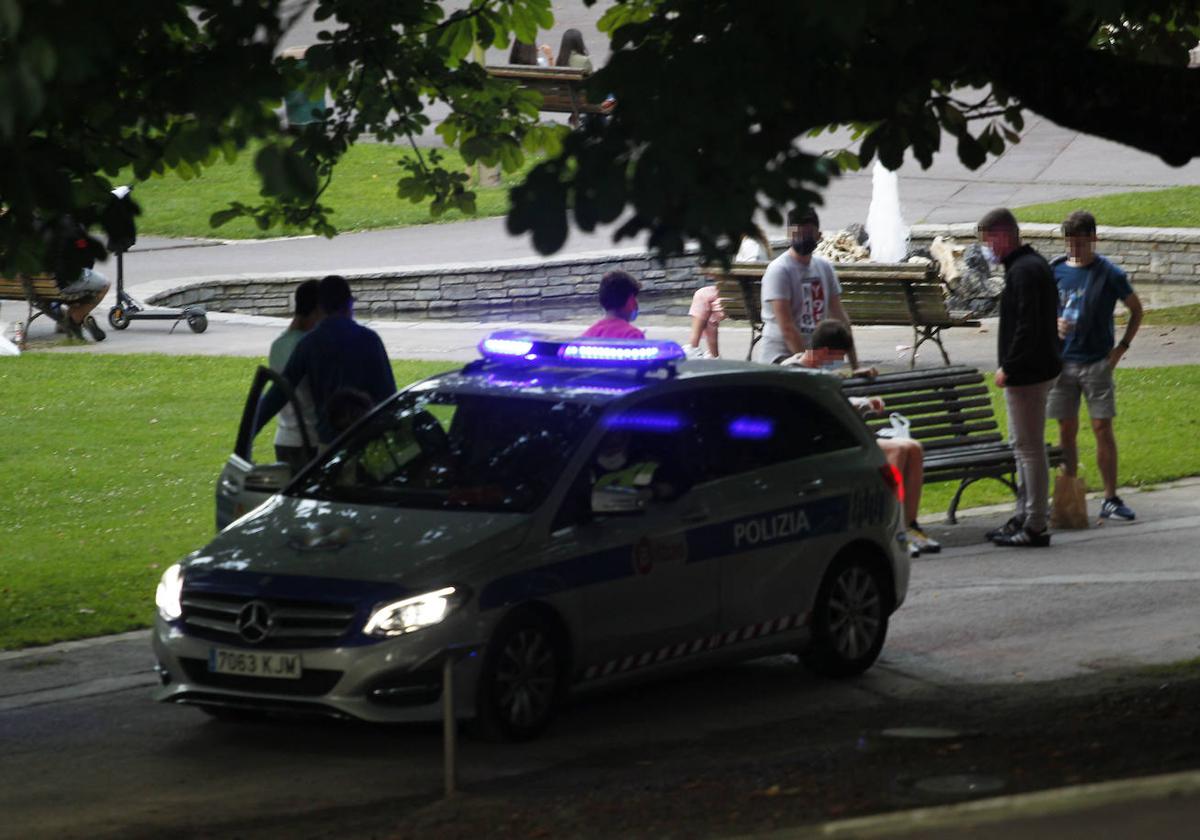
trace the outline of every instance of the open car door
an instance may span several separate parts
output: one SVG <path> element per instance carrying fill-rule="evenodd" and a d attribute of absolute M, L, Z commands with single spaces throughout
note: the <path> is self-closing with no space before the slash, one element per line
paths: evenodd
<path fill-rule="evenodd" d="M 234 450 L 228 458 L 218 481 L 216 491 L 216 523 L 218 531 L 257 506 L 286 486 L 293 476 L 290 467 L 285 463 L 275 461 L 271 450 L 271 461 L 257 463 L 253 460 L 254 427 L 259 400 L 268 383 L 283 391 L 289 405 L 299 414 L 298 404 L 290 384 L 278 373 L 264 366 L 258 366 L 243 411 Z M 308 429 L 301 422 L 300 427 L 304 448 L 312 458 L 318 453 L 314 442 L 310 439 Z"/>

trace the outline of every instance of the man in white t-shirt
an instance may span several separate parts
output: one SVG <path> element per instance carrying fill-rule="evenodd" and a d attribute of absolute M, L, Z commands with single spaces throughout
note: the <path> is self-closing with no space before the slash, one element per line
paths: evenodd
<path fill-rule="evenodd" d="M 770 263 L 763 277 L 761 289 L 761 306 L 764 325 L 762 338 L 758 345 L 756 359 L 767 364 L 807 350 L 812 332 L 823 319 L 834 319 L 850 325 L 840 298 L 841 289 L 832 262 L 813 254 L 820 237 L 819 220 L 816 212 L 811 209 L 789 213 L 788 232 L 791 244 L 788 250 Z"/>
<path fill-rule="evenodd" d="M 311 446 L 318 444 L 316 410 L 308 384 L 305 380 L 295 391 L 301 414 L 299 419 L 290 404 L 279 411 L 274 445 L 277 460 L 290 464 L 294 475 L 316 453 L 304 451 L 300 423 L 304 423 Z M 269 368 L 281 374 L 296 345 L 324 316 L 318 305 L 319 280 L 307 280 L 296 288 L 294 316 L 287 330 L 275 339 L 269 350 Z"/>

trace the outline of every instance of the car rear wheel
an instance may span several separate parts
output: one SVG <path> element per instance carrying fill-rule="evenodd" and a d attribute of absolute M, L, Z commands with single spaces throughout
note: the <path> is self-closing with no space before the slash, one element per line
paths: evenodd
<path fill-rule="evenodd" d="M 561 636 L 551 622 L 534 611 L 522 611 L 505 620 L 497 630 L 487 647 L 478 684 L 475 732 L 485 739 L 512 741 L 530 740 L 542 732 L 551 721 L 564 686 L 566 658 Z"/>
<path fill-rule="evenodd" d="M 883 646 L 888 627 L 889 605 L 885 576 L 876 564 L 864 559 L 851 557 L 835 561 L 822 581 L 812 613 L 812 644 L 802 657 L 806 666 L 815 672 L 829 677 L 850 677 L 864 672 L 875 662 Z"/>

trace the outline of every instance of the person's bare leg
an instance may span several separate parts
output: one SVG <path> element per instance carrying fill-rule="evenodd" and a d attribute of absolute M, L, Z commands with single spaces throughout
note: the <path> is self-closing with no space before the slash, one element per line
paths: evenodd
<path fill-rule="evenodd" d="M 911 442 L 888 439 L 880 439 L 878 443 L 885 456 L 886 460 L 900 472 L 904 486 L 905 496 L 904 509 L 905 527 L 916 520 L 919 506 L 921 481 L 923 477 L 923 463 L 918 463 L 916 471 L 912 469 L 913 462 Z M 914 471 L 917 477 L 914 485 Z"/>
<path fill-rule="evenodd" d="M 67 310 L 67 314 L 75 324 L 82 324 L 90 313 L 97 307 L 107 294 L 111 286 L 107 284 L 104 289 L 87 298 L 68 305 Z"/>
<path fill-rule="evenodd" d="M 906 499 L 905 504 L 908 520 L 907 524 L 918 520 L 923 483 L 923 448 L 919 442 L 914 440 L 904 441 L 906 451 L 905 468 L 902 473 L 905 484 Z"/>
<path fill-rule="evenodd" d="M 702 335 L 703 335 L 707 324 L 706 319 L 696 316 L 691 316 L 692 328 L 688 344 L 694 347 L 699 347 Z"/>
<path fill-rule="evenodd" d="M 1063 450 L 1064 466 L 1065 473 L 1070 476 L 1078 475 L 1078 458 L 1077 437 L 1079 424 L 1078 417 L 1059 419 L 1060 439 L 1060 444 Z"/>
<path fill-rule="evenodd" d="M 719 358 L 718 330 L 718 325 L 715 323 L 709 323 L 704 330 L 704 333 L 710 355 L 714 358 Z"/>
<path fill-rule="evenodd" d="M 1092 419 L 1091 424 L 1096 439 L 1097 455 L 1097 464 L 1104 488 L 1104 498 L 1110 499 L 1116 496 L 1118 457 L 1112 419 Z"/>

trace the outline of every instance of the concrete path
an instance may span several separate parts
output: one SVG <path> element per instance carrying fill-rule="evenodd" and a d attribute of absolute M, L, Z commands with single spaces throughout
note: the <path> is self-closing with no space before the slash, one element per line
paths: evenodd
<path fill-rule="evenodd" d="M 34 348 L 52 348 L 57 353 L 160 353 L 172 355 L 233 355 L 266 357 L 271 342 L 287 325 L 286 318 L 210 313 L 208 331 L 197 336 L 183 323 L 172 332 L 170 321 L 136 321 L 123 332 L 109 330 L 105 342 L 80 344 L 53 343 L 52 325 L 39 318 L 30 334 Z M 594 318 L 552 323 L 433 321 L 364 321 L 381 335 L 391 358 L 442 360 L 452 364 L 477 358 L 477 345 L 488 333 L 501 328 L 528 329 L 562 336 L 578 335 Z M 1200 359 L 1200 326 L 1166 327 L 1144 326 L 1122 365 L 1130 367 L 1152 367 L 1188 363 Z M 886 369 L 906 367 L 913 338 L 909 327 L 857 327 L 854 331 L 862 362 Z M 985 319 L 982 327 L 953 329 L 945 333 L 944 342 L 952 362 L 989 370 L 996 364 L 996 319 Z M 638 320 L 650 337 L 686 342 L 690 333 L 685 319 L 658 316 Z M 749 330 L 736 325 L 720 329 L 722 353 L 732 359 L 744 358 L 749 339 Z M 936 347 L 927 342 L 918 353 L 918 366 L 931 366 L 943 363 Z"/>

